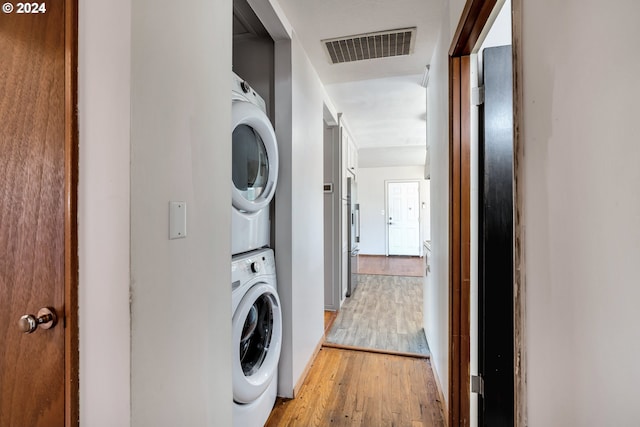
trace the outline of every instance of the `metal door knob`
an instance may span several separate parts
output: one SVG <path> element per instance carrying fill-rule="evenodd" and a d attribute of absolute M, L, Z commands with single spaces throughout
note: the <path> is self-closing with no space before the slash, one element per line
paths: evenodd
<path fill-rule="evenodd" d="M 29 334 L 34 332 L 39 326 L 43 329 L 49 329 L 54 327 L 57 323 L 57 316 L 54 309 L 49 307 L 45 307 L 40 309 L 37 314 L 37 317 L 30 314 L 23 315 L 19 320 L 18 325 L 21 332 Z"/>

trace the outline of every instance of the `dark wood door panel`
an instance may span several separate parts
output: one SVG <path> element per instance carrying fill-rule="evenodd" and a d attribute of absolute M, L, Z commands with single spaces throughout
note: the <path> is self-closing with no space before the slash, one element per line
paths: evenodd
<path fill-rule="evenodd" d="M 64 424 L 65 408 L 65 338 L 64 334 L 65 268 L 65 18 L 64 1 L 46 2 L 46 12 L 38 14 L 1 14 L 0 19 L 0 151 L 0 339 L 2 343 L 0 349 L 0 426 L 60 426 Z M 39 329 L 30 335 L 18 330 L 18 320 L 24 314 L 36 314 L 41 307 L 53 307 L 61 317 L 58 326 L 48 330 Z"/>
<path fill-rule="evenodd" d="M 513 285 L 513 124 L 512 50 L 510 45 L 484 49 L 484 77 L 485 99 L 481 119 L 483 123 L 480 141 L 479 170 L 479 256 L 478 264 L 479 284 L 478 328 L 479 338 L 478 358 L 479 370 L 484 380 L 484 394 L 479 399 L 479 415 L 478 426 L 507 427 L 514 425 L 514 394 Z"/>

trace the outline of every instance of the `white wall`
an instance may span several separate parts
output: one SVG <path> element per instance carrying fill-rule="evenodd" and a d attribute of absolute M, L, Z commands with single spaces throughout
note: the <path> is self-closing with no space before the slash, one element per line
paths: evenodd
<path fill-rule="evenodd" d="M 431 62 L 427 101 L 427 139 L 430 145 L 431 175 L 431 240 L 432 250 L 431 273 L 425 281 L 424 298 L 424 328 L 432 355 L 432 364 L 448 405 L 449 342 L 448 338 L 449 328 L 449 168 L 449 161 L 448 50 L 464 5 L 464 0 L 451 0 L 445 3 L 438 41 Z"/>
<path fill-rule="evenodd" d="M 79 255 L 79 290 L 80 424 L 84 426 L 107 427 L 115 426 L 126 427 L 130 425 L 130 390 L 129 243 L 129 175 L 130 89 L 131 0 L 79 1 L 79 80 L 78 84 L 79 118 L 80 171 L 78 195 Z"/>
<path fill-rule="evenodd" d="M 359 249 L 361 254 L 378 255 L 385 255 L 387 234 L 386 207 L 385 193 L 387 180 L 414 180 L 420 182 L 420 202 L 424 204 L 420 213 L 421 230 L 420 247 L 421 255 L 423 250 L 422 241 L 430 239 L 430 219 L 429 210 L 430 206 L 429 193 L 429 181 L 424 180 L 424 166 L 406 166 L 404 167 L 393 167 L 359 168 L 357 178 L 358 203 L 360 204 L 360 216 L 361 220 Z"/>
<path fill-rule="evenodd" d="M 219 200 L 230 200 L 229 186 L 212 184 L 228 181 L 230 174 L 230 137 L 219 134 L 230 122 L 229 86 L 231 63 L 231 1 L 207 2 L 192 0 L 178 8 L 169 1 L 128 0 L 80 2 L 79 74 L 80 147 L 79 232 L 80 256 L 80 363 L 81 425 L 97 426 L 231 425 L 230 326 L 230 235 L 218 231 L 230 222 L 228 206 Z M 282 240 L 295 235 L 296 243 L 283 244 L 281 253 L 288 252 L 292 263 L 278 271 L 288 280 L 289 313 L 296 323 L 289 323 L 288 386 L 294 387 L 322 335 L 322 165 L 316 161 L 322 154 L 322 100 L 327 97 L 297 40 L 290 51 L 290 99 L 295 107 L 288 120 L 294 123 L 289 151 L 295 182 L 279 196 L 295 200 L 281 220 L 290 219 L 289 230 L 281 226 Z M 188 206 L 188 238 L 181 240 L 167 241 L 167 201 L 184 199 Z M 131 219 L 129 210 L 130 160 L 131 164 Z"/>
<path fill-rule="evenodd" d="M 173 0 L 133 0 L 132 14 L 131 175 L 131 310 L 132 321 L 131 396 L 133 426 L 231 426 L 232 391 L 231 384 L 231 328 L 230 247 L 231 105 L 230 98 L 232 1 L 185 0 L 177 7 Z M 168 240 L 168 203 L 172 200 L 186 201 L 187 207 L 187 238 L 176 240 Z"/>
<path fill-rule="evenodd" d="M 431 245 L 432 249 L 431 274 L 425 282 L 424 297 L 424 328 L 432 356 L 432 365 L 441 385 L 445 400 L 448 402 L 448 384 L 449 356 L 448 349 L 449 309 L 449 259 L 448 255 L 449 247 L 449 175 L 448 158 L 449 154 L 448 115 L 448 67 L 449 29 L 446 21 L 443 21 L 437 45 L 431 62 L 430 79 L 428 90 L 428 139 L 430 143 L 431 167 Z M 445 5 L 445 18 L 450 8 Z"/>
<path fill-rule="evenodd" d="M 359 148 L 358 153 L 359 167 L 382 167 L 415 165 L 419 165 L 423 167 L 423 179 L 424 177 L 424 162 L 426 151 L 425 146 L 400 146 L 390 147 L 369 147 Z"/>
<path fill-rule="evenodd" d="M 324 284 L 323 181 L 323 109 L 325 93 L 319 79 L 294 33 L 292 40 L 276 41 L 275 51 L 276 133 L 278 138 L 281 168 L 276 196 L 275 220 L 276 240 L 275 244 L 279 294 L 283 310 L 283 343 L 279 374 L 279 395 L 291 397 L 294 389 L 323 335 Z"/>
<path fill-rule="evenodd" d="M 637 133 L 640 63 L 636 54 L 640 31 L 637 20 L 640 15 L 640 3 L 630 0 L 609 3 L 589 1 L 524 0 L 522 15 L 523 23 L 524 165 L 524 210 L 526 277 L 526 343 L 529 426 L 636 426 L 640 417 L 637 387 L 640 382 L 640 327 L 638 261 L 640 257 L 640 197 L 638 192 L 640 147 Z"/>

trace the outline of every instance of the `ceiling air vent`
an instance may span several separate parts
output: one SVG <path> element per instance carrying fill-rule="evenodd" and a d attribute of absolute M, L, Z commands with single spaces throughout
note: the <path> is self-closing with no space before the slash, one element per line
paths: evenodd
<path fill-rule="evenodd" d="M 412 54 L 415 41 L 416 27 L 369 33 L 338 38 L 321 40 L 324 46 L 332 64 L 333 64 L 380 58 L 407 55 Z"/>

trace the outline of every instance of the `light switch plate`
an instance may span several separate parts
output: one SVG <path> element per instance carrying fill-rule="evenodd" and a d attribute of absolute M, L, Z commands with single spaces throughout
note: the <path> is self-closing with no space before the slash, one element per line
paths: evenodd
<path fill-rule="evenodd" d="M 169 239 L 176 239 L 185 238 L 187 234 L 186 223 L 186 211 L 187 207 L 185 202 L 177 201 L 170 201 L 169 204 Z"/>

